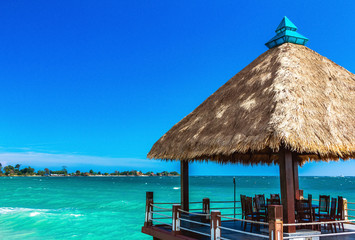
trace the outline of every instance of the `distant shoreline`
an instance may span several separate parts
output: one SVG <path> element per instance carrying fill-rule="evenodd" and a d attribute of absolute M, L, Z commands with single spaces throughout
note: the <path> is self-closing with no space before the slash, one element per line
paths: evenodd
<path fill-rule="evenodd" d="M 180 175 L 161 176 L 156 176 L 158 175 L 153 176 L 143 175 L 123 175 L 99 175 L 81 176 L 70 175 L 62 176 L 55 176 L 47 175 L 49 176 L 33 175 L 7 175 L 1 175 L 0 177 L 74 177 L 72 178 L 79 177 L 133 177 L 131 178 L 136 177 L 180 177 Z"/>
<path fill-rule="evenodd" d="M 160 176 L 154 175 L 156 176 L 140 175 L 136 175 L 138 176 L 132 175 L 99 175 L 81 176 L 83 175 L 78 176 L 74 175 L 58 176 L 48 175 L 49 176 L 33 175 L 6 175 L 0 175 L 0 179 L 2 177 L 53 177 L 51 178 L 60 177 L 109 177 L 143 177 L 141 178 L 150 177 L 180 177 L 180 175 Z M 252 176 L 225 175 L 193 175 L 189 177 L 237 177 L 275 177 L 279 178 L 279 176 Z M 321 178 L 325 177 L 330 178 L 355 178 L 355 176 L 300 176 L 301 178 L 305 177 L 306 178 L 316 178 L 321 177 Z"/>
<path fill-rule="evenodd" d="M 67 166 L 63 166 L 61 170 L 51 170 L 48 168 L 44 168 L 43 170 L 39 170 L 35 171 L 35 169 L 29 166 L 21 169 L 21 164 L 17 164 L 14 166 L 10 165 L 4 166 L 0 163 L 0 176 L 30 176 L 52 176 L 50 177 L 56 176 L 60 177 L 69 176 L 86 176 L 84 177 L 95 176 L 101 177 L 108 176 L 140 176 L 144 177 L 149 176 L 177 176 L 181 175 L 176 171 L 168 172 L 169 171 L 157 172 L 149 171 L 144 173 L 139 170 L 132 170 L 128 171 L 126 170 L 121 172 L 117 170 L 111 173 L 98 171 L 97 172 L 91 169 L 87 172 L 81 172 L 79 169 L 74 172 L 68 172 Z"/>

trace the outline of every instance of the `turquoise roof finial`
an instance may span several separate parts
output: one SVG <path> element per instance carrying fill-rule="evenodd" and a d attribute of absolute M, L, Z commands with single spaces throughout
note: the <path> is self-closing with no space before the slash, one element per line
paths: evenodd
<path fill-rule="evenodd" d="M 276 33 L 280 32 L 283 28 L 294 31 L 297 31 L 297 27 L 285 16 L 280 23 L 275 31 Z"/>
<path fill-rule="evenodd" d="M 297 31 L 297 27 L 285 16 L 280 23 L 275 31 L 276 35 L 265 44 L 269 49 L 280 45 L 287 42 L 303 45 L 305 45 L 308 40 L 309 39 L 300 34 L 295 31 Z"/>

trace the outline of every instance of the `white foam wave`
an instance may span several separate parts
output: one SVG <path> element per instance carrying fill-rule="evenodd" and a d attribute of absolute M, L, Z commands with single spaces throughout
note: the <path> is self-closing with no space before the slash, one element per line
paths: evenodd
<path fill-rule="evenodd" d="M 83 216 L 82 214 L 70 214 L 70 216 L 78 217 Z"/>
<path fill-rule="evenodd" d="M 69 211 L 73 209 L 66 209 L 67 208 L 61 209 L 37 209 L 29 208 L 9 207 L 3 207 L 1 208 L 0 209 L 0 214 L 12 214 L 23 213 L 30 214 L 27 216 L 33 217 L 44 214 L 48 215 L 59 214 L 70 215 L 68 216 L 78 217 L 83 216 L 82 214 L 74 213 L 69 213 L 71 212 Z"/>
<path fill-rule="evenodd" d="M 42 214 L 39 212 L 31 212 L 30 215 L 30 217 L 32 217 Z"/>
<path fill-rule="evenodd" d="M 46 212 L 50 210 L 46 209 L 38 209 L 26 208 L 22 208 L 14 207 L 16 208 L 10 207 L 3 207 L 1 208 L 0 209 L 0 214 L 10 214 L 24 212 L 33 212 L 31 213 L 38 212 Z"/>

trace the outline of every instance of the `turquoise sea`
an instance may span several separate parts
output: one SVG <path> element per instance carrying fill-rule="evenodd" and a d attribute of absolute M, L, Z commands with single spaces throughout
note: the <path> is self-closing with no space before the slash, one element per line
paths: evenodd
<path fill-rule="evenodd" d="M 153 191 L 155 202 L 173 202 L 180 199 L 180 177 L 0 177 L 0 239 L 119 239 L 152 239 L 146 235 L 139 233 L 144 222 L 145 196 L 145 191 Z M 300 188 L 304 189 L 305 195 L 312 193 L 314 198 L 320 194 L 328 194 L 333 196 L 342 195 L 350 201 L 355 202 L 355 177 L 300 177 Z M 233 184 L 232 177 L 207 177 L 190 177 L 190 201 L 201 201 L 203 197 L 208 197 L 212 200 L 233 200 Z M 237 195 L 241 194 L 252 195 L 256 193 L 263 193 L 267 194 L 279 192 L 279 177 L 236 177 Z"/>

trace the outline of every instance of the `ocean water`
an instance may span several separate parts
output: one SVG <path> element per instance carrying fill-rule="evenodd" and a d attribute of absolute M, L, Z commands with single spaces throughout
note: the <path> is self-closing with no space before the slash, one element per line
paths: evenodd
<path fill-rule="evenodd" d="M 153 191 L 155 202 L 175 202 L 180 199 L 180 177 L 175 177 L 0 177 L 0 239 L 117 239 L 150 239 L 152 238 L 139 232 L 144 222 L 145 198 L 145 191 Z M 335 197 L 340 195 L 355 203 L 355 177 L 300 177 L 300 188 L 304 190 L 305 196 L 309 193 L 313 194 L 314 199 L 320 194 L 327 194 Z M 208 197 L 212 200 L 233 200 L 233 184 L 232 177 L 190 177 L 190 201 L 201 201 L 203 197 Z M 279 193 L 279 177 L 236 177 L 237 197 L 240 194 L 253 195 L 257 193 L 264 193 L 268 196 L 272 193 Z M 201 207 L 199 203 L 196 207 Z"/>

